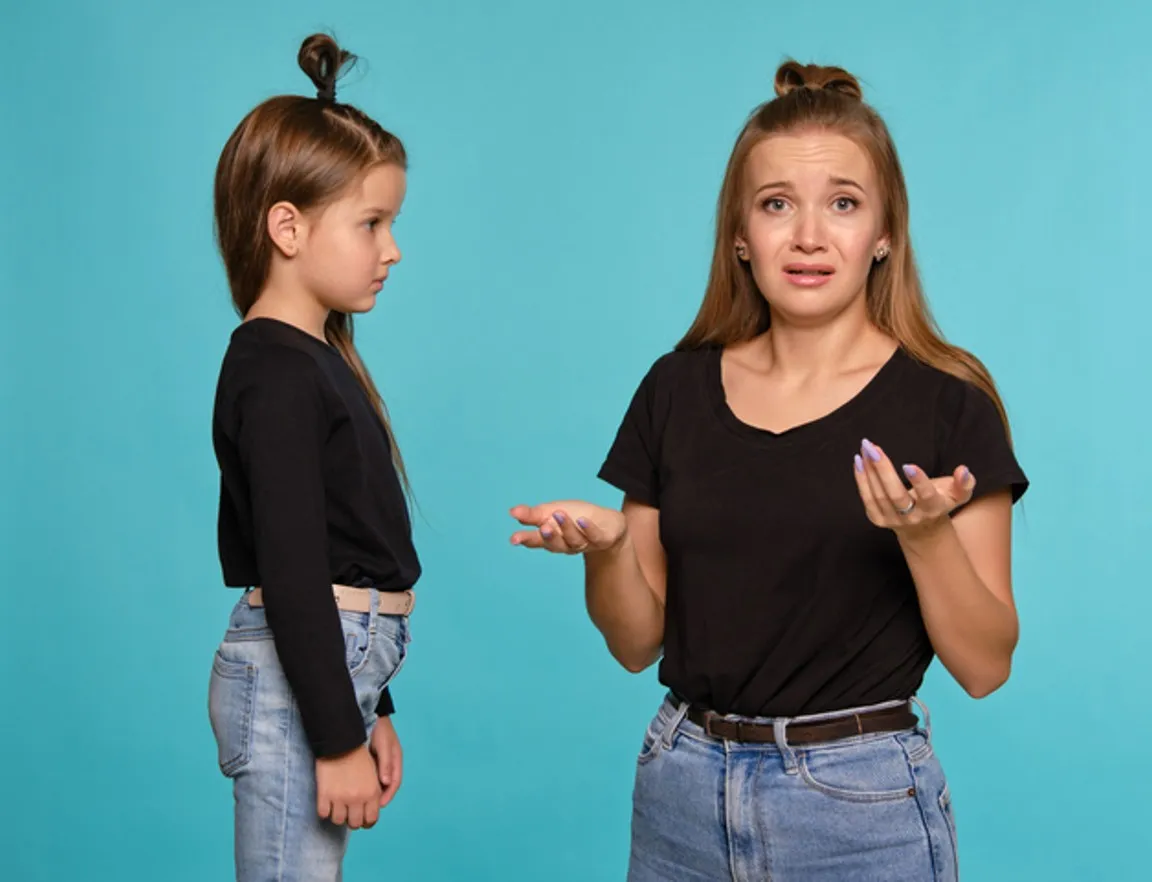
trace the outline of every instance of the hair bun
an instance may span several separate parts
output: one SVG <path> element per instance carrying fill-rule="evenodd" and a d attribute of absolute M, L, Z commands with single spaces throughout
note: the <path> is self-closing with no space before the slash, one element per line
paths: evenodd
<path fill-rule="evenodd" d="M 794 61 L 788 61 L 781 65 L 777 71 L 775 79 L 775 91 L 777 96 L 781 97 L 799 89 L 825 90 L 834 91 L 857 100 L 862 100 L 862 91 L 859 83 L 853 75 L 839 67 L 810 64 L 804 65 Z"/>
<path fill-rule="evenodd" d="M 326 34 L 313 34 L 303 41 L 298 54 L 298 62 L 302 70 L 316 86 L 318 99 L 332 102 L 336 101 L 336 83 L 344 67 L 356 61 L 356 56 L 342 49 L 332 37 Z"/>

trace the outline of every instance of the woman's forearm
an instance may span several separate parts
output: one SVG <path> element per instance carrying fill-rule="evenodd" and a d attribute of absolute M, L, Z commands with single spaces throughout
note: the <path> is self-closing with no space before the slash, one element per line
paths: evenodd
<path fill-rule="evenodd" d="M 993 692 L 1007 680 L 1018 635 L 1018 620 L 1014 609 L 994 595 L 982 581 L 972 564 L 951 521 L 945 521 L 931 530 L 911 536 L 900 536 L 900 542 L 916 586 L 922 614 L 930 640 L 939 659 L 969 694 L 981 697 Z"/>
<path fill-rule="evenodd" d="M 660 657 L 664 631 L 664 605 L 650 586 L 642 570 L 633 543 L 626 533 L 620 543 L 610 550 L 585 553 L 585 581 L 587 609 L 594 624 L 603 635 L 612 655 L 628 670 L 637 673 L 647 668 Z"/>

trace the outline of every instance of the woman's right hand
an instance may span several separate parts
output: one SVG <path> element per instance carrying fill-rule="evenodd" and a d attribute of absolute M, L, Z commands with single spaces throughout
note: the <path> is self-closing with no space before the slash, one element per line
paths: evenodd
<path fill-rule="evenodd" d="M 320 818 L 355 829 L 372 827 L 377 822 L 382 792 L 376 763 L 366 745 L 336 757 L 317 758 L 315 764 L 317 787 L 317 809 Z"/>
<path fill-rule="evenodd" d="M 512 544 L 532 548 L 542 548 L 555 553 L 570 554 L 613 551 L 622 546 L 627 536 L 626 521 L 622 512 L 575 500 L 549 502 L 534 506 L 519 505 L 511 509 L 511 515 L 522 524 L 536 529 L 516 531 L 511 538 Z"/>

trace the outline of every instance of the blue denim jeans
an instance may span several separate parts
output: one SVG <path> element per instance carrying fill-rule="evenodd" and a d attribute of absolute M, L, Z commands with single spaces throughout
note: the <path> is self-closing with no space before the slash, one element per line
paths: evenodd
<path fill-rule="evenodd" d="M 209 717 L 217 745 L 220 770 L 233 782 L 235 816 L 234 837 L 237 882 L 339 882 L 349 829 L 320 820 L 318 815 L 314 757 L 304 733 L 294 697 L 285 677 L 262 608 L 251 608 L 243 598 L 234 606 L 227 631 L 213 659 L 209 690 Z M 346 640 L 346 659 L 368 732 L 376 721 L 375 709 L 382 692 L 401 667 L 410 641 L 406 617 L 377 614 L 378 593 L 372 590 L 372 613 L 339 612 Z"/>
<path fill-rule="evenodd" d="M 639 755 L 634 792 L 629 882 L 763 882 L 953 882 L 958 878 L 956 834 L 946 779 L 931 746 L 926 710 L 922 704 L 923 725 L 905 731 L 865 735 L 805 747 L 788 746 L 784 719 L 746 718 L 775 725 L 777 745 L 756 745 L 715 739 L 684 717 L 688 707 L 668 697 L 649 726 Z M 837 715 L 792 718 L 801 721 Z"/>

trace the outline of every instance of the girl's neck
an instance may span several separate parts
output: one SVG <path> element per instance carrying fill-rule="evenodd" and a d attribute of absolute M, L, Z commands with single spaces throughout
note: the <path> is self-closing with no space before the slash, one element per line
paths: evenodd
<path fill-rule="evenodd" d="M 325 327 L 329 311 L 314 300 L 300 292 L 290 292 L 278 286 L 268 284 L 244 317 L 245 321 L 255 318 L 272 318 L 294 326 L 322 341 L 327 342 Z"/>

